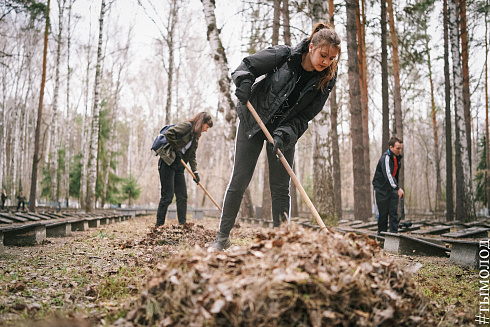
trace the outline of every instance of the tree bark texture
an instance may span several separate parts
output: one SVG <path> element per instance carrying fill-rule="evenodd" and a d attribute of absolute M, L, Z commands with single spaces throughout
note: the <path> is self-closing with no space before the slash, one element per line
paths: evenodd
<path fill-rule="evenodd" d="M 394 102 L 395 132 L 396 136 L 403 140 L 404 135 L 403 132 L 403 124 L 401 88 L 400 81 L 400 68 L 398 50 L 398 39 L 395 27 L 395 20 L 394 16 L 392 0 L 387 0 L 387 10 L 389 18 L 390 33 L 392 44 L 393 69 L 394 77 Z M 398 182 L 401 188 L 404 188 L 404 165 L 402 165 L 399 174 L 399 178 Z"/>
<path fill-rule="evenodd" d="M 369 147 L 370 143 L 369 138 L 369 121 L 368 98 L 367 66 L 366 59 L 365 32 L 365 21 L 366 21 L 364 0 L 360 0 L 361 7 L 357 6 L 356 13 L 358 44 L 359 73 L 361 96 L 362 120 L 364 152 L 364 161 L 363 161 L 365 169 L 366 187 L 370 190 L 371 181 L 370 176 L 370 158 Z M 367 202 L 366 205 L 367 209 L 371 207 L 371 197 L 369 196 L 364 198 Z"/>
<path fill-rule="evenodd" d="M 209 42 L 217 71 L 219 90 L 219 111 L 223 113 L 225 118 L 228 123 L 227 128 L 228 129 L 225 133 L 227 139 L 234 139 L 236 132 L 236 121 L 237 115 L 235 105 L 231 97 L 231 87 L 230 89 L 231 79 L 228 73 L 228 64 L 225 51 L 221 42 L 218 28 L 217 27 L 215 13 L 215 2 L 211 0 L 201 0 L 203 6 L 204 14 L 207 26 L 207 38 Z"/>
<path fill-rule="evenodd" d="M 362 164 L 364 157 L 364 150 L 362 124 L 362 118 L 361 97 L 359 81 L 358 48 L 357 40 L 356 15 L 356 8 L 358 5 L 356 0 L 346 0 L 347 24 L 346 28 L 347 38 L 348 60 L 348 77 L 351 119 L 352 156 L 353 163 L 354 189 L 354 214 L 356 219 L 367 220 L 371 215 L 371 211 L 364 205 L 368 202 L 364 198 L 369 195 L 365 183 L 365 168 Z"/>
<path fill-rule="evenodd" d="M 451 102 L 450 94 L 451 90 L 450 79 L 449 56 L 449 29 L 448 6 L 448 0 L 443 0 L 443 16 L 444 38 L 444 61 L 445 93 L 445 123 L 446 145 L 446 221 L 453 221 L 454 217 L 453 188 L 453 182 L 452 143 Z"/>
<path fill-rule="evenodd" d="M 42 121 L 42 112 L 43 106 L 44 92 L 46 77 L 46 71 L 47 53 L 48 41 L 49 27 L 50 25 L 49 20 L 50 0 L 48 0 L 47 4 L 46 15 L 45 17 L 46 19 L 44 38 L 43 63 L 39 102 L 38 111 L 35 134 L 34 152 L 32 169 L 31 180 L 31 185 L 29 201 L 29 210 L 34 213 L 36 208 L 36 204 L 37 182 L 38 164 L 40 160 L 40 137 Z"/>
<path fill-rule="evenodd" d="M 341 192 L 342 194 L 341 171 L 339 141 L 339 137 L 337 129 L 338 125 L 338 110 L 336 86 L 335 85 L 330 94 L 329 102 L 330 103 L 331 134 L 332 157 L 333 171 L 334 202 L 335 214 L 339 220 L 342 219 L 342 199 Z M 328 1 L 329 16 L 330 24 L 335 27 L 335 22 L 334 17 L 335 9 L 333 0 Z"/>
<path fill-rule="evenodd" d="M 381 60 L 382 88 L 382 141 L 381 154 L 385 152 L 388 148 L 388 144 L 390 136 L 389 125 L 389 118 L 390 114 L 389 111 L 388 68 L 388 63 L 387 40 L 387 17 L 386 0 L 381 0 Z"/>
<path fill-rule="evenodd" d="M 468 152 L 470 176 L 472 175 L 472 154 L 471 123 L 471 113 L 470 90 L 469 56 L 469 50 L 468 31 L 466 9 L 466 0 L 458 0 L 460 11 L 461 44 L 462 64 L 463 83 L 462 88 L 463 96 L 464 116 L 466 135 L 466 139 Z"/>
<path fill-rule="evenodd" d="M 453 81 L 452 85 L 455 113 L 455 154 L 456 176 L 456 219 L 459 221 L 471 221 L 474 216 L 474 210 L 473 195 L 469 165 L 469 154 L 466 139 L 466 130 L 464 124 L 464 105 L 462 88 L 463 82 L 461 61 L 459 28 L 457 6 L 454 0 L 450 0 L 448 5 L 449 13 L 449 32 L 453 65 Z"/>
<path fill-rule="evenodd" d="M 99 33 L 97 55 L 96 72 L 94 86 L 94 96 L 92 114 L 92 124 L 91 128 L 89 157 L 88 174 L 87 192 L 86 211 L 91 212 L 96 208 L 96 201 L 95 192 L 97 176 L 98 158 L 99 121 L 100 106 L 99 102 L 100 92 L 101 64 L 102 64 L 102 51 L 103 29 L 105 10 L 105 0 L 102 0 L 99 21 Z"/>
<path fill-rule="evenodd" d="M 59 0 L 58 2 L 59 14 L 57 43 L 55 69 L 55 85 L 53 98 L 52 119 L 52 123 L 50 127 L 52 130 L 53 139 L 51 161 L 50 167 L 51 173 L 51 186 L 52 198 L 54 202 L 57 202 L 59 198 L 58 179 L 58 153 L 60 144 L 59 140 L 58 119 L 58 105 L 60 81 L 60 64 L 62 43 L 63 21 L 63 16 L 65 4 L 66 1 Z"/>
<path fill-rule="evenodd" d="M 489 143 L 490 145 L 489 136 L 489 107 L 488 84 L 488 24 L 488 15 L 485 11 L 485 130 L 486 140 L 485 144 L 486 156 L 486 188 L 487 208 L 490 213 L 490 148 Z M 487 1 L 487 7 L 488 5 L 488 0 Z"/>

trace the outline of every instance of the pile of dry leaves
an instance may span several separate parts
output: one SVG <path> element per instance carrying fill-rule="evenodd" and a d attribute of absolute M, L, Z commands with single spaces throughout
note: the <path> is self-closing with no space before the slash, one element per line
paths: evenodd
<path fill-rule="evenodd" d="M 182 225 L 170 225 L 170 224 L 152 228 L 148 233 L 145 238 L 139 241 L 126 241 L 120 248 L 129 248 L 136 245 L 151 246 L 175 246 L 183 244 L 186 244 L 192 247 L 196 245 L 203 247 L 212 241 L 216 235 L 216 232 L 209 229 L 205 229 L 204 226 L 191 223 L 186 223 Z"/>
<path fill-rule="evenodd" d="M 240 247 L 236 246 L 224 253 L 198 248 L 176 255 L 160 267 L 125 318 L 118 321 L 118 325 L 125 326 L 155 325 L 162 326 L 202 326 L 209 325 L 232 326 L 375 326 L 429 326 L 435 323 L 430 317 L 427 300 L 418 292 L 414 283 L 409 277 L 410 271 L 380 253 L 378 243 L 372 240 L 352 234 L 334 234 L 328 235 L 296 227 L 290 230 L 282 229 L 258 234 L 255 243 Z"/>

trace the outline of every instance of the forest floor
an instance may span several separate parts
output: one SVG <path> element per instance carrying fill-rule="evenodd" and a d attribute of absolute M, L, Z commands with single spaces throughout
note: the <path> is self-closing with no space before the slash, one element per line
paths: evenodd
<path fill-rule="evenodd" d="M 219 220 L 210 218 L 189 223 L 184 228 L 174 225 L 176 221 L 158 229 L 154 229 L 155 216 L 146 216 L 82 232 L 74 232 L 71 237 L 49 238 L 43 245 L 27 247 L 5 247 L 5 253 L 0 256 L 0 326 L 123 326 L 120 319 L 127 316 L 132 304 L 136 303 L 149 278 L 158 270 L 158 266 L 177 254 L 190 251 L 196 246 L 203 247 L 213 241 Z M 419 262 L 422 267 L 411 276 L 418 286 L 418 290 L 430 300 L 430 311 L 436 326 L 475 326 L 474 319 L 479 300 L 479 272 L 450 264 L 448 258 L 387 255 L 408 268 Z M 251 243 L 262 228 L 243 224 L 233 230 L 232 243 L 239 246 Z"/>

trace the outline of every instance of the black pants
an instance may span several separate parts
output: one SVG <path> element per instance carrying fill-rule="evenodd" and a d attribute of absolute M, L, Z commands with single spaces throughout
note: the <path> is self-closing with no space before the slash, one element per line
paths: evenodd
<path fill-rule="evenodd" d="M 157 212 L 157 219 L 156 226 L 164 225 L 168 207 L 171 203 L 175 193 L 177 208 L 177 213 L 179 224 L 185 224 L 186 222 L 187 196 L 186 181 L 185 182 L 184 169 L 185 169 L 180 160 L 176 160 L 173 164 L 169 166 L 161 159 L 159 161 L 159 171 L 161 186 L 161 196 Z"/>
<path fill-rule="evenodd" d="M 244 193 L 249 184 L 254 172 L 257 162 L 259 156 L 266 138 L 261 130 L 249 140 L 245 134 L 244 128 L 239 123 L 235 146 L 235 154 L 233 172 L 224 198 L 223 211 L 221 216 L 219 229 L 221 233 L 228 235 L 235 223 Z M 272 152 L 272 146 L 266 146 L 269 166 L 269 181 L 271 190 L 273 223 L 276 228 L 282 222 L 286 220 L 286 215 L 290 216 L 290 196 L 289 191 L 290 179 L 289 175 L 283 165 Z M 294 146 L 283 153 L 291 167 L 294 160 Z"/>
<path fill-rule="evenodd" d="M 388 228 L 388 215 L 389 217 L 389 229 L 390 233 L 398 233 L 398 225 L 399 221 L 398 216 L 398 205 L 399 197 L 397 191 L 393 190 L 387 194 L 381 194 L 375 191 L 375 196 L 378 215 L 378 236 L 382 232 L 387 232 Z"/>
<path fill-rule="evenodd" d="M 19 201 L 17 206 L 17 210 L 19 210 L 19 209 L 22 205 L 22 210 L 25 210 L 25 202 L 23 201 Z"/>

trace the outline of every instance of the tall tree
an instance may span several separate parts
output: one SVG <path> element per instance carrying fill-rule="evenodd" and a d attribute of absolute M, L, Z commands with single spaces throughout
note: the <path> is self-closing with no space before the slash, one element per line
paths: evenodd
<path fill-rule="evenodd" d="M 388 66 L 387 43 L 387 17 L 386 0 L 381 0 L 381 54 L 382 94 L 382 143 L 381 154 L 388 149 L 388 144 L 390 136 L 389 125 L 389 107 L 388 72 Z"/>
<path fill-rule="evenodd" d="M 398 50 L 398 40 L 397 33 L 395 27 L 395 21 L 393 9 L 393 5 L 392 0 L 387 0 L 387 10 L 389 18 L 390 33 L 392 45 L 393 70 L 394 78 L 394 105 L 395 127 L 395 134 L 401 139 L 403 139 L 403 124 L 401 88 L 400 81 L 400 68 Z M 398 180 L 400 187 L 404 188 L 404 165 L 402 165 L 399 174 L 399 180 Z"/>
<path fill-rule="evenodd" d="M 325 104 L 323 110 L 313 119 L 313 177 L 313 190 L 315 205 L 318 212 L 323 219 L 336 219 L 335 214 L 335 200 L 334 195 L 335 191 L 333 183 L 333 170 L 331 138 L 331 130 L 336 127 L 332 126 L 330 116 Z M 328 21 L 328 2 L 319 0 L 309 0 L 310 11 L 309 9 L 312 20 L 312 27 L 318 23 Z"/>
<path fill-rule="evenodd" d="M 270 189 L 269 176 L 270 178 L 268 159 L 267 154 L 264 157 L 264 175 L 262 192 L 262 208 L 261 212 L 262 216 L 261 218 L 265 220 L 272 220 L 272 202 Z M 273 0 L 273 15 L 272 34 L 271 45 L 273 46 L 279 44 L 280 19 L 282 12 L 281 4 L 281 0 Z"/>
<path fill-rule="evenodd" d="M 358 48 L 359 72 L 361 96 L 362 119 L 363 131 L 364 157 L 363 163 L 364 165 L 366 182 L 366 187 L 370 189 L 371 180 L 370 179 L 370 158 L 369 147 L 370 143 L 369 138 L 369 119 L 368 96 L 367 66 L 366 57 L 365 32 L 366 17 L 365 12 L 365 5 L 364 0 L 361 0 L 356 9 L 357 25 Z M 368 196 L 364 198 L 367 202 L 366 207 L 371 208 L 371 197 Z"/>
<path fill-rule="evenodd" d="M 449 56 L 449 25 L 448 0 L 443 0 L 443 16 L 444 38 L 444 63 L 445 97 L 445 111 L 446 157 L 446 220 L 451 222 L 454 218 L 453 191 L 453 185 L 452 140 L 452 132 L 450 94 L 451 90 L 450 79 Z"/>
<path fill-rule="evenodd" d="M 331 145 L 333 169 L 334 204 L 335 210 L 335 216 L 340 220 L 342 217 L 342 201 L 341 190 L 342 192 L 341 175 L 340 153 L 339 148 L 339 137 L 337 129 L 338 125 L 338 110 L 336 86 L 335 85 L 330 94 L 330 100 L 329 98 L 331 113 L 330 112 L 331 126 Z M 334 18 L 335 14 L 334 0 L 329 0 L 328 5 L 330 24 L 335 27 L 335 22 Z"/>
<path fill-rule="evenodd" d="M 60 80 L 60 63 L 62 47 L 63 19 L 64 11 L 66 0 L 58 0 L 58 11 L 59 15 L 58 20 L 58 34 L 56 39 L 57 45 L 56 50 L 55 73 L 55 85 L 53 99 L 52 118 L 52 122 L 51 126 L 52 130 L 52 147 L 53 151 L 52 151 L 50 167 L 51 171 L 51 189 L 53 201 L 57 203 L 59 194 L 58 185 L 58 155 L 60 147 L 58 124 L 58 104 Z"/>
<path fill-rule="evenodd" d="M 464 116 L 466 135 L 466 140 L 468 152 L 470 176 L 471 176 L 472 166 L 472 150 L 471 127 L 471 113 L 470 90 L 469 58 L 469 50 L 468 31 L 466 9 L 466 0 L 458 0 L 458 4 L 460 9 L 460 15 L 461 45 L 462 65 L 463 83 L 462 88 L 464 112 Z"/>
<path fill-rule="evenodd" d="M 362 120 L 361 95 L 360 91 L 359 78 L 358 50 L 356 20 L 356 9 L 358 5 L 357 0 L 346 0 L 346 6 L 347 20 L 346 27 L 348 58 L 348 75 L 351 121 L 352 156 L 353 166 L 353 172 L 355 189 L 354 194 L 354 214 L 357 219 L 366 220 L 370 215 L 370 209 L 365 207 L 367 202 L 364 197 L 369 196 L 365 183 L 365 170 L 364 165 L 355 163 L 362 163 L 364 158 L 364 150 Z"/>
<path fill-rule="evenodd" d="M 489 12 L 485 11 L 485 65 L 485 135 L 486 137 L 485 142 L 486 164 L 486 188 L 487 208 L 490 213 L 490 158 L 489 125 L 489 107 L 488 84 L 488 55 L 489 51 L 488 46 L 488 13 Z M 486 5 L 488 8 L 488 0 L 486 0 Z"/>
<path fill-rule="evenodd" d="M 462 87 L 463 83 L 461 59 L 460 45 L 459 16 L 455 0 L 450 0 L 448 5 L 449 13 L 449 32 L 453 65 L 453 78 L 452 85 L 455 113 L 455 156 L 456 178 L 456 219 L 460 221 L 471 221 L 474 216 L 474 209 L 472 185 L 470 171 L 469 154 L 466 139 L 466 130 L 464 124 L 464 105 Z"/>
<path fill-rule="evenodd" d="M 92 111 L 92 121 L 90 139 L 89 161 L 88 172 L 87 195 L 86 206 L 85 204 L 86 211 L 90 212 L 94 210 L 96 205 L 95 191 L 97 175 L 98 147 L 99 125 L 100 102 L 99 104 L 100 92 L 101 66 L 102 62 L 102 47 L 103 33 L 104 17 L 106 9 L 105 0 L 102 0 L 101 5 L 101 9 L 99 19 L 99 33 L 97 54 L 96 69 L 94 85 L 94 95 Z"/>
<path fill-rule="evenodd" d="M 213 57 L 217 70 L 219 90 L 218 97 L 219 112 L 222 112 L 228 124 L 225 133 L 227 139 L 232 140 L 234 139 L 236 132 L 236 121 L 237 115 L 235 105 L 231 97 L 231 80 L 228 74 L 228 63 L 225 51 L 220 38 L 220 32 L 216 25 L 215 6 L 215 2 L 211 0 L 202 0 L 204 14 L 207 26 L 207 38 L 211 47 Z"/>
<path fill-rule="evenodd" d="M 46 10 L 45 18 L 46 20 L 44 36 L 43 62 L 42 73 L 38 111 L 35 134 L 34 148 L 34 152 L 32 168 L 31 181 L 31 185 L 29 201 L 29 211 L 34 212 L 36 208 L 37 178 L 38 168 L 38 164 L 41 158 L 40 151 L 40 137 L 42 121 L 42 112 L 43 106 L 44 92 L 46 77 L 46 71 L 47 53 L 48 41 L 49 27 L 50 25 L 49 18 L 50 0 L 48 0 Z"/>
<path fill-rule="evenodd" d="M 72 9 L 74 0 L 70 0 L 68 7 L 67 37 L 67 69 L 66 92 L 66 107 L 68 126 L 72 126 L 73 112 L 70 103 L 70 83 L 72 74 L 72 70 L 70 65 L 71 39 L 71 27 Z M 65 199 L 66 207 L 69 207 L 70 185 L 70 169 L 71 155 L 72 153 L 70 145 L 73 143 L 74 138 L 74 134 L 67 130 L 66 136 L 64 140 L 65 142 L 64 146 L 65 150 L 65 172 L 63 181 L 65 189 Z"/>
<path fill-rule="evenodd" d="M 223 113 L 227 123 L 225 127 L 225 138 L 227 147 L 231 152 L 233 148 L 232 142 L 235 138 L 237 125 L 236 124 L 237 115 L 235 105 L 231 97 L 231 80 L 228 73 L 229 72 L 226 54 L 220 38 L 220 32 L 216 25 L 215 6 L 215 2 L 211 0 L 202 0 L 204 14 L 207 27 L 207 39 L 210 45 L 213 59 L 217 70 L 219 91 L 218 96 L 218 107 L 219 112 Z M 244 195 L 244 202 L 249 216 L 253 216 L 253 206 L 251 198 L 250 189 L 247 188 Z"/>

